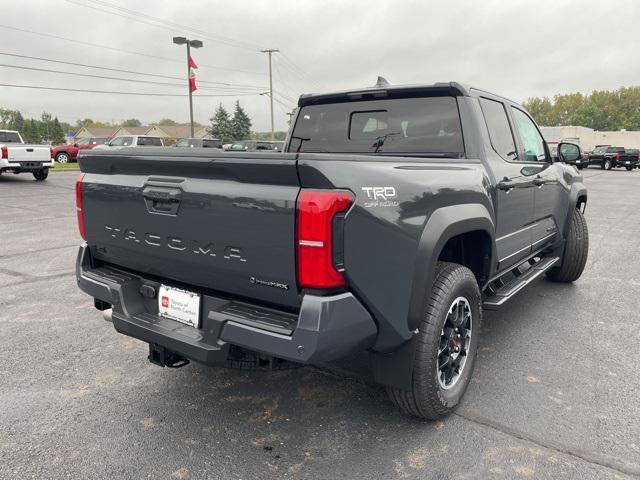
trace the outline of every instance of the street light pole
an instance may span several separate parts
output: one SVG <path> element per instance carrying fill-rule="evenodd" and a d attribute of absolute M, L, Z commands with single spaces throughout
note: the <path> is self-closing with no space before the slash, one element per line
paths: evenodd
<path fill-rule="evenodd" d="M 279 49 L 266 49 L 260 51 L 263 53 L 268 53 L 269 61 L 269 86 L 270 106 L 271 128 L 271 139 L 273 142 L 275 138 L 274 131 L 274 121 L 273 98 L 273 93 L 272 70 L 272 54 L 279 51 Z"/>
<path fill-rule="evenodd" d="M 192 94 L 190 76 L 191 72 L 190 61 L 190 51 L 191 47 L 196 48 L 200 48 L 203 46 L 203 42 L 199 40 L 190 40 L 185 37 L 173 37 L 173 43 L 179 45 L 186 44 L 187 50 L 187 81 L 189 101 L 190 121 L 190 135 L 192 139 L 194 136 L 194 130 L 193 109 Z"/>

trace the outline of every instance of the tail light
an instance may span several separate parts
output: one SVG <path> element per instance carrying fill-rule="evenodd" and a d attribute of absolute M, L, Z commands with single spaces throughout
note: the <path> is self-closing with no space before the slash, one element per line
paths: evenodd
<path fill-rule="evenodd" d="M 298 283 L 303 287 L 324 289 L 345 286 L 345 280 L 342 272 L 337 269 L 334 261 L 335 253 L 341 251 L 342 245 L 334 245 L 334 236 L 342 227 L 340 219 L 344 217 L 339 214 L 348 210 L 352 204 L 354 199 L 351 193 L 344 191 L 318 190 L 308 190 L 302 189 L 298 197 L 297 204 L 297 261 Z"/>
<path fill-rule="evenodd" d="M 1 158 L 4 159 L 8 159 L 8 147 L 6 146 L 2 146 L 1 149 Z"/>
<path fill-rule="evenodd" d="M 54 157 L 54 151 L 53 146 L 50 146 L 50 158 L 53 159 Z"/>
<path fill-rule="evenodd" d="M 82 173 L 76 182 L 75 192 L 76 190 L 76 203 L 77 217 L 79 232 L 83 240 L 86 240 L 86 236 L 84 219 L 83 206 L 83 191 L 82 183 L 84 175 Z"/>

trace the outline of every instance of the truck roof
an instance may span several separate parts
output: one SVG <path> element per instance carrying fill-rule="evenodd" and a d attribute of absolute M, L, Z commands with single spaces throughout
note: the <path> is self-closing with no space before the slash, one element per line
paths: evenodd
<path fill-rule="evenodd" d="M 301 107 L 314 104 L 330 103 L 337 102 L 341 100 L 359 100 L 366 98 L 402 97 L 411 96 L 435 95 L 470 96 L 474 97 L 484 94 L 488 94 L 494 97 L 502 99 L 510 103 L 518 104 L 518 103 L 496 94 L 455 81 L 445 82 L 438 82 L 431 84 L 416 84 L 394 85 L 390 84 L 382 77 L 378 77 L 376 84 L 372 87 L 339 91 L 319 94 L 304 94 L 299 97 L 298 106 Z"/>

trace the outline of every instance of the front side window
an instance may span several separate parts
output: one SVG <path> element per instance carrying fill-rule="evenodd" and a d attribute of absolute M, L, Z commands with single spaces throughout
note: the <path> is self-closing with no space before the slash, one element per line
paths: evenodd
<path fill-rule="evenodd" d="M 457 158 L 465 157 L 462 132 L 456 98 L 448 96 L 436 97 L 400 98 L 313 105 L 302 107 L 298 116 L 291 138 L 290 151 L 299 152 L 349 153 L 374 154 L 407 154 L 432 155 Z"/>
<path fill-rule="evenodd" d="M 518 160 L 517 151 L 505 108 L 503 103 L 481 97 L 480 101 L 482 109 L 488 129 L 491 142 L 493 148 L 504 160 Z"/>
<path fill-rule="evenodd" d="M 176 142 L 175 147 L 189 147 L 189 139 L 180 139 Z"/>
<path fill-rule="evenodd" d="M 129 138 L 130 140 L 130 137 L 117 137 L 115 138 L 109 142 L 109 146 L 123 146 L 124 144 L 125 138 Z"/>
<path fill-rule="evenodd" d="M 524 146 L 525 154 L 525 161 L 532 162 L 546 162 L 547 160 L 544 144 L 544 140 L 532 120 L 523 112 L 517 108 L 511 107 L 516 129 Z"/>

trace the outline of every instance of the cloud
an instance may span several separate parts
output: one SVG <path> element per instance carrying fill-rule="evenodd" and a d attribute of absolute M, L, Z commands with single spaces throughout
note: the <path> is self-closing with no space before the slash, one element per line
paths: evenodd
<path fill-rule="evenodd" d="M 520 101 L 533 96 L 611 88 L 638 83 L 640 44 L 636 19 L 640 17 L 639 1 L 546 1 L 359 1 L 255 0 L 170 2 L 101 0 L 44 1 L 30 0 L 4 3 L 1 24 L 170 59 L 163 60 L 0 28 L 3 40 L 0 51 L 179 77 L 186 75 L 184 47 L 173 45 L 170 39 L 177 34 L 203 39 L 204 48 L 194 51 L 201 86 L 214 87 L 202 81 L 259 86 L 234 88 L 249 94 L 267 90 L 267 58 L 259 48 L 278 48 L 283 52 L 274 54 L 274 76 L 276 129 L 286 129 L 287 112 L 299 94 L 372 85 L 379 74 L 393 83 L 426 83 L 454 80 L 470 83 Z M 115 122 L 133 117 L 149 123 L 167 117 L 182 121 L 189 119 L 187 98 L 137 97 L 0 88 L 0 106 L 19 109 L 28 116 L 38 116 L 44 109 L 69 122 L 86 117 Z M 186 93 L 181 87 L 138 84 L 0 67 L 1 82 L 99 90 Z M 269 129 L 268 97 L 256 95 L 237 97 L 253 119 L 255 130 Z M 231 109 L 236 97 L 205 98 L 201 95 L 217 93 L 203 88 L 194 97 L 195 118 L 205 124 L 219 102 Z M 153 79 L 149 77 L 128 75 L 0 56 L 0 63 L 77 72 Z M 198 31 L 158 24 L 148 17 L 126 18 L 124 10 L 105 8 L 105 1 L 119 8 L 131 8 Z"/>

